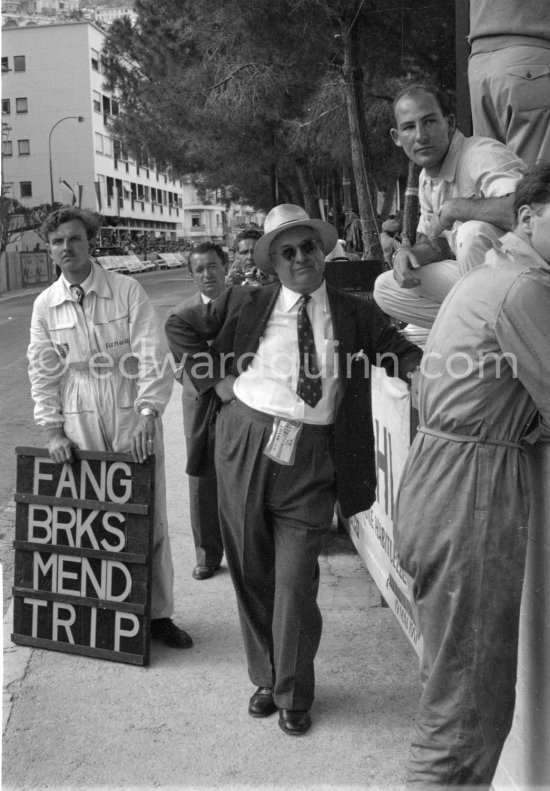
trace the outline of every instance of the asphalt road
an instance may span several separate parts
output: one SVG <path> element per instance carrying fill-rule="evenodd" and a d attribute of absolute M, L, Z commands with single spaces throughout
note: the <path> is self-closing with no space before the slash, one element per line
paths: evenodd
<path fill-rule="evenodd" d="M 27 372 L 26 352 L 28 344 L 32 307 L 37 292 L 0 299 L 0 511 L 0 560 L 3 570 L 3 614 L 8 609 L 13 581 L 13 548 L 15 509 L 13 498 L 16 482 L 16 461 L 14 453 L 15 446 L 42 446 L 44 442 L 43 433 L 35 427 L 33 420 L 33 408 Z M 138 276 L 163 321 L 170 309 L 193 291 L 194 285 L 185 269 L 177 269 L 142 274 Z"/>

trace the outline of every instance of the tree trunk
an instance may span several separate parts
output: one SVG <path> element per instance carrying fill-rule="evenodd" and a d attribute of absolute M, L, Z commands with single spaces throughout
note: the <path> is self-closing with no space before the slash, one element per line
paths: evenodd
<path fill-rule="evenodd" d="M 320 219 L 320 214 L 319 207 L 314 184 L 307 161 L 303 158 L 296 158 L 295 165 L 301 190 L 303 195 L 304 207 L 311 219 Z"/>
<path fill-rule="evenodd" d="M 356 44 L 356 34 L 353 29 L 343 35 L 344 47 L 344 60 L 343 71 L 350 135 L 352 162 L 357 193 L 358 205 L 363 241 L 363 260 L 383 260 L 383 254 L 379 239 L 375 209 L 369 184 L 365 163 L 365 153 L 364 143 L 366 139 L 365 120 L 362 95 L 363 87 L 363 73 L 357 62 Z"/>
<path fill-rule="evenodd" d="M 279 186 L 277 174 L 277 168 L 276 163 L 272 162 L 271 167 L 270 177 L 272 204 L 273 206 L 278 205 L 279 201 Z"/>
<path fill-rule="evenodd" d="M 332 173 L 331 184 L 331 203 L 333 218 L 333 223 L 337 229 L 339 238 L 342 238 L 344 229 L 345 217 L 342 201 L 342 181 L 338 170 L 334 169 Z"/>

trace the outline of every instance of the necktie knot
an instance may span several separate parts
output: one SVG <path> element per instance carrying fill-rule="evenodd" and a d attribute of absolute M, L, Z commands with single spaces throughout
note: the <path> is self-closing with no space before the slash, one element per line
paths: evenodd
<path fill-rule="evenodd" d="M 82 304 L 83 300 L 85 296 L 85 292 L 80 285 L 71 285 L 70 289 L 75 299 L 79 305 Z"/>

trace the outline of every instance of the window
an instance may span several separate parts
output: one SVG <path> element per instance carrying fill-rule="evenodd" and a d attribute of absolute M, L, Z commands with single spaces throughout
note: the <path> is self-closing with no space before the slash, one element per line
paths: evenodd
<path fill-rule="evenodd" d="M 13 148 L 12 141 L 7 140 L 3 142 L 2 148 L 2 152 L 3 156 L 7 157 L 11 157 L 13 154 Z"/>
<path fill-rule="evenodd" d="M 191 217 L 191 226 L 194 227 L 200 227 L 201 223 L 200 222 L 200 215 L 196 215 L 194 213 Z"/>
<path fill-rule="evenodd" d="M 21 72 L 26 70 L 25 56 L 14 56 L 14 71 L 17 72 Z"/>
<path fill-rule="evenodd" d="M 8 57 L 2 57 L 1 60 L 1 71 L 4 72 L 8 72 L 9 70 L 9 64 Z"/>
<path fill-rule="evenodd" d="M 91 51 L 91 61 L 92 69 L 99 72 L 100 70 L 100 63 L 99 52 L 93 49 Z"/>
<path fill-rule="evenodd" d="M 2 99 L 2 113 L 3 115 L 8 114 L 10 114 L 10 100 L 8 99 Z"/>
<path fill-rule="evenodd" d="M 93 108 L 94 112 L 96 112 L 100 113 L 101 111 L 101 95 L 98 91 L 93 91 Z"/>
<path fill-rule="evenodd" d="M 103 139 L 104 145 L 104 154 L 111 157 L 113 154 L 112 138 L 108 137 L 106 134 Z"/>
<path fill-rule="evenodd" d="M 23 97 L 24 98 L 16 98 L 16 113 L 27 113 L 28 111 L 28 103 L 27 98 Z"/>
<path fill-rule="evenodd" d="M 119 106 L 117 101 L 113 99 L 112 101 L 111 99 L 111 112 L 113 116 L 117 116 L 119 113 Z"/>
<path fill-rule="evenodd" d="M 18 151 L 19 155 L 30 155 L 30 143 L 29 139 L 19 139 L 18 142 Z"/>
<path fill-rule="evenodd" d="M 20 182 L 20 192 L 21 198 L 28 198 L 32 197 L 32 182 L 28 181 Z"/>
<path fill-rule="evenodd" d="M 95 149 L 97 153 L 103 153 L 103 136 L 99 133 L 95 133 Z"/>

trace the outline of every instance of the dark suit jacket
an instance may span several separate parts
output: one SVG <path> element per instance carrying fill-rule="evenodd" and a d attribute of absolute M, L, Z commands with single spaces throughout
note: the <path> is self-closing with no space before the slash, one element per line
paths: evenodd
<path fill-rule="evenodd" d="M 202 394 L 198 393 L 188 374 L 184 369 L 175 375 L 182 386 L 182 399 L 184 430 L 186 440 L 187 456 L 186 472 L 190 475 L 197 476 L 207 475 L 212 476 L 215 470 L 214 465 L 215 424 L 216 418 L 221 402 L 213 388 Z M 197 292 L 183 301 L 174 311 L 178 314 L 189 307 L 205 305 L 198 290 Z"/>
<path fill-rule="evenodd" d="M 327 291 L 333 325 L 334 339 L 338 341 L 339 393 L 335 424 L 335 460 L 338 498 L 343 515 L 347 517 L 370 507 L 375 498 L 376 482 L 370 384 L 370 366 L 376 364 L 383 366 L 389 375 L 397 375 L 408 383 L 407 374 L 420 363 L 421 351 L 398 333 L 375 304 L 339 291 L 327 285 Z M 165 328 L 170 346 L 178 362 L 182 361 L 198 392 L 207 393 L 223 376 L 245 370 L 256 350 L 278 295 L 280 283 L 255 289 L 235 285 L 208 305 L 177 310 L 168 317 Z M 223 355 L 231 356 L 222 371 Z"/>

